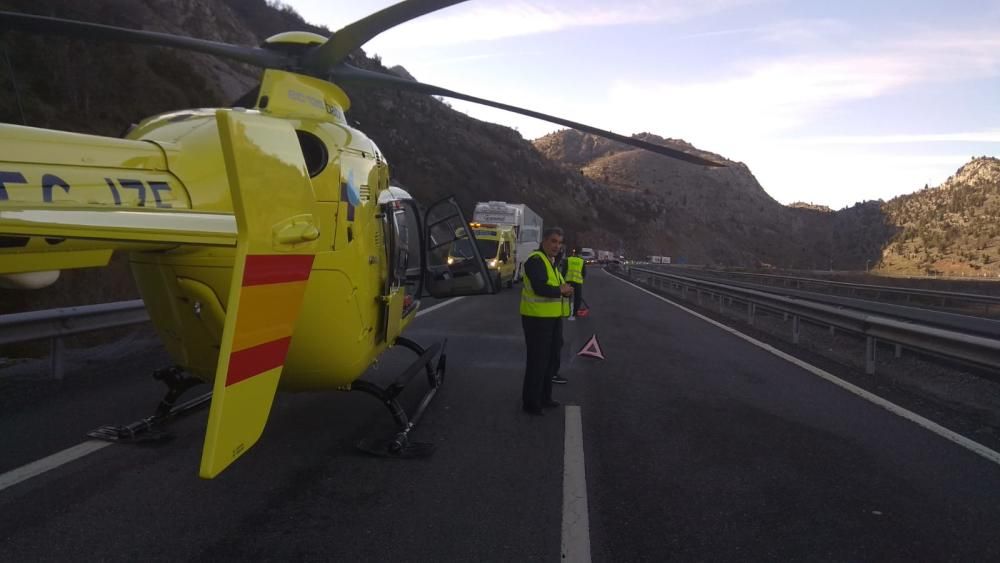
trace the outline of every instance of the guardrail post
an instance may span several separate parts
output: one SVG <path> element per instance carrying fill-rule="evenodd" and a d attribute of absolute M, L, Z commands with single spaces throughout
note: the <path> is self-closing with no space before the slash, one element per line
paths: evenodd
<path fill-rule="evenodd" d="M 688 290 L 687 286 L 683 286 L 682 289 L 682 299 L 687 300 L 688 298 Z"/>
<path fill-rule="evenodd" d="M 755 312 L 756 307 L 754 303 L 748 303 L 748 322 L 752 327 L 754 324 L 756 310 Z"/>
<path fill-rule="evenodd" d="M 696 295 L 697 303 L 700 307 L 702 304 L 702 293 L 700 290 L 696 290 Z"/>
<path fill-rule="evenodd" d="M 717 295 L 720 314 L 725 312 L 724 311 L 724 296 L 720 294 L 718 295 Z"/>
<path fill-rule="evenodd" d="M 51 339 L 50 354 L 50 373 L 54 379 L 62 381 L 64 372 L 63 352 L 64 348 L 63 338 L 59 337 L 54 337 Z"/>
<path fill-rule="evenodd" d="M 792 340 L 793 344 L 798 344 L 800 340 L 800 320 L 799 316 L 795 315 L 792 318 Z"/>
<path fill-rule="evenodd" d="M 831 337 L 835 336 L 836 334 L 836 330 L 834 326 L 832 324 L 829 328 L 829 332 Z"/>
<path fill-rule="evenodd" d="M 897 343 L 896 345 L 895 343 L 895 358 L 898 359 L 902 357 L 902 349 L 903 351 L 902 345 Z"/>
<path fill-rule="evenodd" d="M 865 372 L 869 375 L 874 375 L 875 371 L 875 367 L 877 343 L 875 338 L 871 336 L 867 336 L 866 339 L 865 366 Z"/>

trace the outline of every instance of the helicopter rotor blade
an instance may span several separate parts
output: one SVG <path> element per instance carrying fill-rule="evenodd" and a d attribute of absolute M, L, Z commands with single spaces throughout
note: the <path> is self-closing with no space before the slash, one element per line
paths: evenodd
<path fill-rule="evenodd" d="M 291 59 L 284 54 L 259 48 L 240 46 L 219 42 L 165 33 L 140 30 L 28 14 L 0 11 L 0 31 L 9 30 L 55 34 L 89 39 L 119 41 L 184 49 L 227 58 L 262 67 L 286 67 L 291 64 Z"/>
<path fill-rule="evenodd" d="M 554 123 L 680 160 L 699 165 L 711 167 L 725 167 L 725 164 L 676 149 L 625 136 L 580 123 L 530 110 L 464 94 L 443 88 L 352 66 L 341 62 L 331 73 L 333 80 L 339 84 L 386 88 L 454 98 L 484 105 Z"/>
<path fill-rule="evenodd" d="M 466 1 L 464 0 L 405 0 L 350 24 L 337 31 L 322 45 L 317 47 L 303 58 L 302 67 L 314 72 L 323 73 L 345 60 L 349 54 L 379 34 L 396 26 L 424 15 Z"/>

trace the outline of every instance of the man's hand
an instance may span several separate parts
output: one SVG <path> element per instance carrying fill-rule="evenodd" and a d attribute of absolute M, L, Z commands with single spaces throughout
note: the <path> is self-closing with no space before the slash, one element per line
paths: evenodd
<path fill-rule="evenodd" d="M 565 283 L 560 286 L 561 295 L 566 296 L 571 296 L 574 292 L 574 288 L 570 285 Z"/>

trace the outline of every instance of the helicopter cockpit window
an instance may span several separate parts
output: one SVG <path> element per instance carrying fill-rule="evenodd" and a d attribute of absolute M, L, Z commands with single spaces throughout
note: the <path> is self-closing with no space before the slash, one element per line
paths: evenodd
<path fill-rule="evenodd" d="M 310 177 L 315 177 L 321 173 L 325 168 L 329 160 L 329 156 L 327 148 L 324 142 L 314 134 L 299 130 L 295 130 L 300 145 L 307 168 L 308 173 Z"/>

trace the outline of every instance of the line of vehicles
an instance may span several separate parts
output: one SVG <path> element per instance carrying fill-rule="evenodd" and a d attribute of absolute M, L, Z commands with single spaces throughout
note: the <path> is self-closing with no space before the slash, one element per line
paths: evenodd
<path fill-rule="evenodd" d="M 524 204 L 509 203 L 500 201 L 490 201 L 476 203 L 470 227 L 475 236 L 476 249 L 486 264 L 497 288 L 511 287 L 521 278 L 524 260 L 536 249 L 540 247 L 543 228 L 543 221 L 541 217 Z M 464 262 L 475 259 L 476 253 L 472 247 L 472 241 L 467 238 L 459 238 L 453 242 L 449 252 L 448 261 L 449 266 L 457 266 Z"/>
<path fill-rule="evenodd" d="M 616 256 L 615 253 L 609 250 L 597 250 L 585 247 L 580 249 L 580 256 L 587 264 L 608 264 L 618 260 L 624 260 L 624 256 Z"/>
<path fill-rule="evenodd" d="M 477 202 L 469 227 L 475 236 L 477 252 L 486 264 L 497 288 L 511 287 L 520 280 L 523 272 L 523 263 L 534 250 L 540 247 L 543 230 L 543 219 L 526 205 L 499 201 Z M 448 265 L 455 267 L 476 257 L 469 238 L 458 238 L 452 244 L 448 258 Z M 606 264 L 624 260 L 624 256 L 618 256 L 612 251 L 584 247 L 580 249 L 580 257 L 590 264 Z M 665 263 L 669 263 L 670 257 L 663 257 Z"/>

